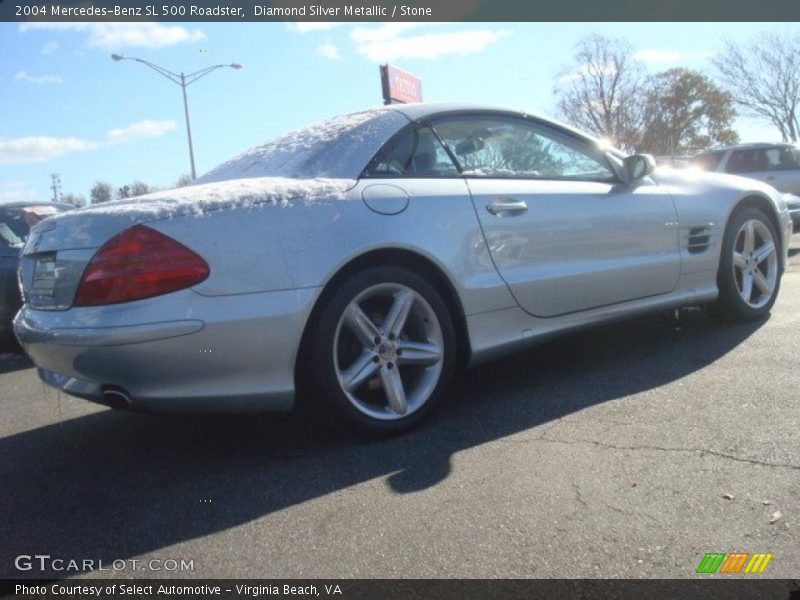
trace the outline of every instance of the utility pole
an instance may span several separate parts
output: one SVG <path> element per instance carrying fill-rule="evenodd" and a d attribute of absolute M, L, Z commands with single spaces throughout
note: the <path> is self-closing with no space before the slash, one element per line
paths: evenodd
<path fill-rule="evenodd" d="M 50 175 L 51 177 L 52 183 L 50 187 L 53 193 L 52 202 L 56 203 L 60 201 L 61 197 L 61 186 L 60 175 L 56 173 Z"/>

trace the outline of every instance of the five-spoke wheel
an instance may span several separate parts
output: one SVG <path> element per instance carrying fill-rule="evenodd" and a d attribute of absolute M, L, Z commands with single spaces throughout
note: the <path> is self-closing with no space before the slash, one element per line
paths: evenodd
<path fill-rule="evenodd" d="M 719 297 L 714 307 L 723 318 L 736 321 L 752 320 L 764 316 L 771 308 L 775 300 L 780 282 L 779 239 L 774 225 L 764 212 L 754 206 L 738 210 L 730 219 L 723 240 L 718 277 Z"/>
<path fill-rule="evenodd" d="M 452 318 L 442 297 L 426 279 L 405 269 L 393 267 L 367 269 L 348 278 L 326 302 L 317 322 L 317 329 L 311 354 L 314 364 L 322 365 L 323 376 L 314 385 L 336 415 L 370 433 L 394 433 L 406 429 L 429 411 L 452 376 L 455 339 Z"/>
<path fill-rule="evenodd" d="M 438 317 L 430 305 L 419 293 L 404 285 L 396 283 L 382 283 L 366 289 L 350 302 L 343 314 L 337 328 L 333 350 L 337 376 L 344 392 L 354 407 L 371 417 L 378 419 L 396 419 L 418 410 L 428 399 L 437 383 L 442 369 L 443 349 L 442 332 Z"/>
<path fill-rule="evenodd" d="M 761 221 L 757 219 L 749 219 L 741 226 L 737 235 L 733 250 L 733 267 L 737 288 L 742 299 L 750 306 L 754 308 L 759 308 L 769 302 L 774 292 L 778 271 L 778 262 L 776 246 L 773 236 L 769 228 Z"/>

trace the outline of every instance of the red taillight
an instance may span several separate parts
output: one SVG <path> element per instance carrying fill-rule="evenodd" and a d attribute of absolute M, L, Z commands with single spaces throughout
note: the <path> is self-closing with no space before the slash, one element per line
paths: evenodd
<path fill-rule="evenodd" d="M 76 293 L 74 306 L 100 305 L 126 302 L 155 296 L 190 287 L 206 279 L 210 268 L 202 258 L 178 242 L 155 230 L 142 225 L 136 225 L 115 236 L 103 245 L 90 261 L 83 274 Z"/>

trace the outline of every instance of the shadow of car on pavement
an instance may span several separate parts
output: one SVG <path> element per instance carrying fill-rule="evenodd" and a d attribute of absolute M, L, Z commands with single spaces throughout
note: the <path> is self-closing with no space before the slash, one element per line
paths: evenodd
<path fill-rule="evenodd" d="M 462 373 L 442 408 L 421 429 L 393 439 L 367 441 L 316 427 L 298 416 L 156 417 L 107 410 L 0 438 L 0 540 L 0 577 L 42 577 L 49 573 L 16 571 L 12 562 L 18 554 L 46 553 L 52 556 L 112 560 L 129 558 L 230 528 L 372 479 L 385 476 L 392 492 L 405 495 L 437 485 L 449 476 L 453 454 L 541 425 L 591 406 L 622 398 L 675 381 L 709 365 L 739 345 L 764 323 L 723 327 L 697 310 L 682 313 L 680 320 L 655 315 L 593 329 L 551 341 L 517 355 Z M 214 498 L 212 504 L 200 504 L 200 498 Z"/>

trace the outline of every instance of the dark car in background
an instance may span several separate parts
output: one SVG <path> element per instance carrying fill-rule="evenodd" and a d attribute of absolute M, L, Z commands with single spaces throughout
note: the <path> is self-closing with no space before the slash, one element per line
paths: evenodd
<path fill-rule="evenodd" d="M 11 331 L 11 321 L 21 305 L 21 296 L 17 278 L 17 271 L 19 263 L 19 253 L 28 237 L 31 227 L 47 217 L 75 208 L 73 205 L 48 202 L 19 202 L 15 203 L 0 204 L 0 345 L 6 347 L 13 343 L 13 335 Z"/>
<path fill-rule="evenodd" d="M 707 171 L 713 171 L 743 176 L 765 182 L 787 195 L 785 199 L 791 215 L 795 234 L 800 230 L 800 148 L 790 144 L 754 143 L 715 149 L 697 155 L 692 161 L 692 166 Z"/>

